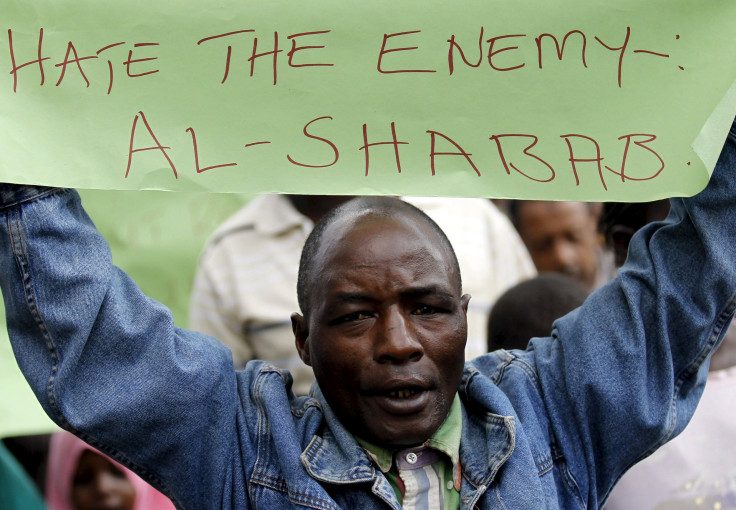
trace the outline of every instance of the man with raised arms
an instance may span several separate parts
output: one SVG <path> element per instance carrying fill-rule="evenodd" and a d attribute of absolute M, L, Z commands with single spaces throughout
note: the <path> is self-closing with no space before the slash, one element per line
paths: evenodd
<path fill-rule="evenodd" d="M 371 508 L 599 508 L 623 471 L 683 430 L 695 408 L 707 373 L 708 357 L 721 340 L 736 307 L 736 181 L 736 132 L 733 128 L 709 185 L 696 197 L 674 200 L 667 221 L 645 227 L 633 239 L 627 263 L 612 282 L 592 294 L 580 308 L 556 322 L 550 337 L 533 339 L 527 351 L 498 351 L 463 364 L 467 302 L 453 250 L 439 229 L 417 209 L 391 198 L 360 198 L 342 205 L 319 223 L 304 248 L 298 288 L 301 313 L 291 316 L 298 353 L 314 370 L 317 382 L 308 397 L 294 397 L 287 372 L 253 361 L 243 371 L 234 371 L 228 350 L 212 338 L 175 327 L 168 309 L 146 298 L 124 273 L 113 266 L 107 245 L 85 215 L 74 191 L 7 185 L 0 190 L 0 277 L 16 359 L 46 411 L 56 422 L 140 474 L 183 509 L 260 508 L 366 509 Z"/>

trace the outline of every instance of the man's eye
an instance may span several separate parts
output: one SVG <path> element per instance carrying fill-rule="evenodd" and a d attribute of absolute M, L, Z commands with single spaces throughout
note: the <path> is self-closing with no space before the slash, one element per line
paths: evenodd
<path fill-rule="evenodd" d="M 92 483 L 94 479 L 94 474 L 87 472 L 82 473 L 78 473 L 74 476 L 73 481 L 73 485 L 78 486 L 84 486 L 88 485 Z"/>
<path fill-rule="evenodd" d="M 348 319 L 346 320 L 362 320 L 370 318 L 370 314 L 366 312 L 356 312 L 348 315 Z"/>
<path fill-rule="evenodd" d="M 530 243 L 530 249 L 535 252 L 543 252 L 549 250 L 553 243 L 552 239 L 545 239 Z"/>
<path fill-rule="evenodd" d="M 127 476 L 123 471 L 112 465 L 111 466 L 110 464 L 109 469 L 110 474 L 116 478 L 121 479 L 127 479 Z"/>
<path fill-rule="evenodd" d="M 585 239 L 585 234 L 581 232 L 573 231 L 574 232 L 569 232 L 566 237 L 569 242 L 576 244 L 581 244 Z"/>
<path fill-rule="evenodd" d="M 417 305 L 412 311 L 412 315 L 426 315 L 435 314 L 439 312 L 438 308 L 428 305 Z"/>
<path fill-rule="evenodd" d="M 372 315 L 368 312 L 362 311 L 358 311 L 338 317 L 337 319 L 330 321 L 330 325 L 333 325 L 358 321 L 369 319 Z"/>

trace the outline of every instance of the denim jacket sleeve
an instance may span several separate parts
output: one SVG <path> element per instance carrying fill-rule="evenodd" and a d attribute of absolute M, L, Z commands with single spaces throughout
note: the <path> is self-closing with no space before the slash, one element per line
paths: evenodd
<path fill-rule="evenodd" d="M 734 124 L 706 190 L 693 197 L 671 199 L 671 213 L 664 222 L 649 225 L 636 234 L 631 243 L 628 259 L 615 280 L 592 294 L 581 308 L 556 322 L 551 339 L 533 339 L 530 349 L 518 356 L 534 367 L 558 452 L 565 461 L 580 494 L 588 508 L 597 508 L 606 498 L 612 486 L 625 470 L 683 430 L 695 409 L 705 382 L 709 356 L 723 338 L 736 306 L 736 128 Z"/>
<path fill-rule="evenodd" d="M 131 468 L 169 496 L 182 494 L 188 508 L 206 508 L 204 501 L 221 501 L 223 487 L 239 461 L 236 428 L 241 422 L 236 379 L 229 350 L 211 338 L 177 328 L 168 309 L 146 297 L 122 271 L 113 265 L 109 248 L 83 210 L 77 192 L 70 190 L 0 185 L 0 278 L 6 310 L 8 329 L 18 363 L 47 413 L 53 420 Z"/>

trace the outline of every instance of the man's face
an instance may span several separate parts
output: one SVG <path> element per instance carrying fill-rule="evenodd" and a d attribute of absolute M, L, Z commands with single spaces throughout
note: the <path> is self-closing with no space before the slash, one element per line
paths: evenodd
<path fill-rule="evenodd" d="M 460 296 L 458 280 L 449 255 L 428 225 L 410 218 L 392 219 L 339 219 L 324 235 L 313 267 L 317 270 L 311 279 L 310 306 L 306 319 L 296 313 L 292 317 L 297 345 L 303 360 L 313 368 L 317 380 L 327 400 L 348 430 L 362 438 L 386 447 L 401 447 L 420 444 L 434 433 L 448 414 L 462 374 L 467 329 L 466 313 L 469 296 Z"/>
<path fill-rule="evenodd" d="M 519 212 L 519 232 L 539 272 L 555 272 L 567 275 L 579 281 L 585 288 L 592 290 L 595 283 L 599 245 L 597 234 L 597 217 L 584 202 L 554 202 L 533 201 L 524 203 Z"/>

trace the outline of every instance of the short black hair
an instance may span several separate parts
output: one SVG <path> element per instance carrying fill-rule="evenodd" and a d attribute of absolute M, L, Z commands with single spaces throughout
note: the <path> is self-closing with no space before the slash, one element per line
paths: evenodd
<path fill-rule="evenodd" d="M 488 322 L 488 350 L 507 349 L 525 349 L 531 337 L 545 337 L 550 335 L 554 321 L 583 304 L 587 296 L 586 290 L 575 280 L 565 275 L 557 273 L 543 273 L 536 277 L 522 282 L 507 290 L 493 305 Z"/>
<path fill-rule="evenodd" d="M 297 287 L 298 304 L 303 315 L 307 315 L 309 307 L 309 296 L 310 276 L 313 272 L 314 259 L 324 234 L 331 225 L 338 219 L 347 215 L 368 212 L 375 217 L 394 218 L 398 215 L 416 218 L 428 225 L 437 235 L 443 246 L 447 249 L 451 259 L 451 263 L 457 275 L 459 293 L 462 288 L 461 275 L 457 258 L 450 242 L 443 230 L 425 212 L 411 204 L 394 197 L 382 196 L 359 196 L 333 209 L 320 219 L 308 237 L 302 250 L 298 274 Z"/>

